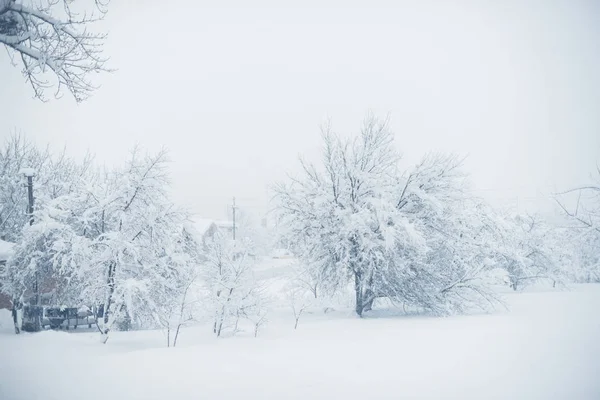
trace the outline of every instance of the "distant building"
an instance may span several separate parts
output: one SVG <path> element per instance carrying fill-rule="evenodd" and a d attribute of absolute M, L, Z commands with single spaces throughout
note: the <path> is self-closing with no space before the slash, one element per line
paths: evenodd
<path fill-rule="evenodd" d="M 197 242 L 201 244 L 206 248 L 208 241 L 212 239 L 217 232 L 229 237 L 233 238 L 233 222 L 230 221 L 214 220 L 195 218 L 191 222 L 186 228 L 190 234 L 196 238 Z"/>

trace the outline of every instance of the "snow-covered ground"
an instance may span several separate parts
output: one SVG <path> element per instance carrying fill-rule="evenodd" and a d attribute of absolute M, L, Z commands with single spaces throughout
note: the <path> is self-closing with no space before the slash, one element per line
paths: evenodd
<path fill-rule="evenodd" d="M 118 332 L 103 346 L 95 333 L 46 332 L 16 336 L 12 332 L 7 312 L 2 310 L 0 341 L 0 400 L 104 399 L 375 399 L 600 399 L 600 285 L 579 285 L 565 291 L 507 294 L 510 310 L 494 314 L 446 318 L 409 317 L 403 316 L 359 319 L 346 312 L 318 313 L 303 316 L 298 330 L 294 331 L 291 313 L 281 311 L 272 316 L 258 338 L 241 335 L 231 338 L 213 339 L 208 327 L 201 326 L 185 329 L 176 348 L 167 348 L 161 331 Z"/>

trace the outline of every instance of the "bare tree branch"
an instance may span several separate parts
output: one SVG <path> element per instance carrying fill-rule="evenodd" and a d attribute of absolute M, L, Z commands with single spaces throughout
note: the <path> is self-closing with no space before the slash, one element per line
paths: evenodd
<path fill-rule="evenodd" d="M 107 58 L 103 56 L 103 45 L 107 35 L 88 32 L 87 27 L 105 16 L 107 3 L 98 0 L 94 0 L 94 8 L 100 12 L 98 17 L 85 15 L 81 16 L 71 9 L 72 0 L 42 0 L 39 4 L 24 5 L 21 0 L 0 0 L 0 41 L 8 51 L 19 55 L 23 67 L 22 72 L 27 81 L 31 84 L 35 97 L 43 101 L 47 100 L 45 93 L 47 89 L 56 86 L 55 97 L 61 97 L 64 87 L 71 93 L 77 102 L 87 99 L 97 87 L 90 81 L 90 74 L 109 70 L 106 66 Z M 53 75 L 52 84 L 49 78 Z M 56 18 L 55 14 L 63 14 Z M 63 7 L 57 7 L 61 2 Z"/>

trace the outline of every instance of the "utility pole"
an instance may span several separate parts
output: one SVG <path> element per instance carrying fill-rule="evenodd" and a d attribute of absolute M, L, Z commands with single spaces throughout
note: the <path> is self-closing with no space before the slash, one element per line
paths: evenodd
<path fill-rule="evenodd" d="M 39 275 L 38 266 L 36 266 L 34 285 L 35 303 L 34 313 L 35 313 L 34 319 L 33 330 L 36 332 L 41 330 L 41 323 L 40 300 L 39 279 Z M 33 181 L 33 177 L 34 173 L 33 170 L 26 170 L 24 173 L 27 178 L 28 199 L 28 203 L 27 212 L 29 219 L 29 224 L 33 226 L 34 220 L 33 214 L 34 210 Z"/>
<path fill-rule="evenodd" d="M 27 214 L 29 217 L 29 225 L 33 225 L 34 220 L 33 219 L 33 209 L 34 205 L 33 188 L 33 174 L 31 173 L 27 173 L 31 171 L 27 171 L 26 174 L 27 179 L 28 197 L 28 201 Z"/>
<path fill-rule="evenodd" d="M 33 289 L 36 304 L 28 306 L 28 318 L 32 319 L 31 323 L 28 323 L 28 330 L 36 332 L 41 330 L 41 321 L 42 315 L 40 303 L 39 273 L 37 264 L 34 276 Z M 23 168 L 20 173 L 22 173 L 27 179 L 27 184 L 28 200 L 26 213 L 27 215 L 29 224 L 33 226 L 34 220 L 34 206 L 33 183 L 33 178 L 36 172 L 31 168 Z M 15 308 L 13 313 L 13 317 L 15 320 L 15 332 L 20 334 L 20 328 L 17 323 L 17 312 Z M 21 308 L 24 305 L 20 304 Z"/>
<path fill-rule="evenodd" d="M 237 208 L 235 204 L 235 197 L 233 197 L 232 212 L 233 227 L 232 228 L 233 239 L 235 242 L 236 234 L 236 208 Z"/>
<path fill-rule="evenodd" d="M 29 224 L 32 225 L 34 221 L 33 216 L 34 201 L 33 192 L 33 174 L 28 171 L 25 174 L 27 178 L 28 200 L 27 214 L 29 218 Z M 34 286 L 35 300 L 35 304 L 39 306 L 39 291 L 38 272 L 36 267 L 35 276 Z"/>

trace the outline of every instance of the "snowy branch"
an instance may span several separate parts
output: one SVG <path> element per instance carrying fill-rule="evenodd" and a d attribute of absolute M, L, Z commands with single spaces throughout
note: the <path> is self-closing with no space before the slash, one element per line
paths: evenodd
<path fill-rule="evenodd" d="M 43 0 L 39 3 L 28 6 L 22 4 L 22 0 L 0 0 L 0 42 L 20 58 L 23 67 L 22 72 L 34 91 L 34 96 L 42 101 L 46 101 L 45 90 L 56 85 L 55 97 L 60 97 L 64 86 L 78 102 L 85 100 L 97 88 L 90 79 L 90 74 L 109 70 L 106 66 L 107 58 L 103 56 L 103 44 L 107 35 L 88 32 L 87 27 L 102 18 L 106 10 L 106 4 L 98 0 L 94 1 L 94 8 L 99 12 L 99 16 L 80 14 L 71 9 L 72 0 Z M 48 80 L 48 76 L 53 76 L 54 83 Z M 52 16 L 61 13 L 62 17 Z"/>

